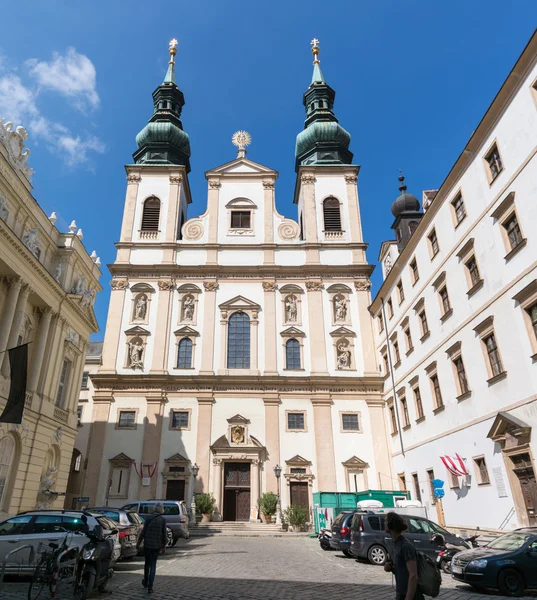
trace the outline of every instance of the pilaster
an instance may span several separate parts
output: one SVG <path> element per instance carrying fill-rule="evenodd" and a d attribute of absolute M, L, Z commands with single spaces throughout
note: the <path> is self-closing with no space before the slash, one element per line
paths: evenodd
<path fill-rule="evenodd" d="M 265 444 L 267 452 L 267 456 L 264 464 L 266 483 L 266 491 L 278 494 L 278 481 L 274 473 L 274 467 L 280 464 L 280 429 L 279 420 L 280 400 L 278 394 L 270 394 L 263 397 L 265 409 Z"/>
<path fill-rule="evenodd" d="M 218 238 L 218 218 L 219 212 L 218 208 L 219 196 L 219 191 L 221 187 L 221 183 L 218 180 L 212 179 L 209 182 L 207 210 L 209 217 L 209 223 L 208 242 L 209 246 L 217 244 Z M 217 249 L 209 247 L 207 251 L 207 264 L 217 265 Z"/>
<path fill-rule="evenodd" d="M 142 465 L 159 465 L 160 459 L 160 449 L 162 434 L 162 426 L 164 415 L 165 406 L 168 401 L 165 393 L 154 393 L 146 396 L 146 416 L 144 422 L 144 433 L 142 451 Z M 158 467 L 151 478 L 149 486 L 141 486 L 141 479 L 140 482 L 139 497 L 145 500 L 157 497 Z"/>
<path fill-rule="evenodd" d="M 42 311 L 38 332 L 38 337 L 33 350 L 27 387 L 29 392 L 34 392 L 36 389 L 41 371 L 46 344 L 48 337 L 52 315 L 52 309 L 48 308 Z"/>
<path fill-rule="evenodd" d="M 23 285 L 18 296 L 15 311 L 13 317 L 7 344 L 7 349 L 15 347 L 18 339 L 29 295 L 30 295 L 31 289 L 28 285 Z M 5 377 L 9 376 L 10 367 L 8 354 L 4 353 L 3 355 L 0 355 L 0 362 L 2 362 L 2 373 Z"/>
<path fill-rule="evenodd" d="M 124 307 L 126 291 L 128 287 L 128 281 L 124 279 L 113 278 L 110 283 L 112 290 L 110 298 L 109 308 L 104 340 L 103 348 L 101 373 L 112 374 L 116 374 L 116 367 L 119 341 L 121 333 L 122 319 Z"/>
<path fill-rule="evenodd" d="M 170 185 L 169 190 L 168 208 L 166 218 L 165 241 L 168 243 L 175 243 L 179 237 L 178 233 L 179 221 L 180 197 L 180 192 L 183 179 L 181 174 L 176 173 L 169 176 Z M 175 256 L 176 252 L 173 247 L 168 247 L 163 249 L 163 258 L 162 262 L 165 264 L 176 264 Z"/>
<path fill-rule="evenodd" d="M 9 278 L 8 281 L 9 288 L 0 324 L 0 352 L 4 352 L 8 346 L 8 340 L 9 338 L 21 288 L 23 281 L 19 278 Z"/>
<path fill-rule="evenodd" d="M 371 293 L 370 295 L 371 282 L 367 279 L 361 279 L 354 282 L 356 292 L 358 308 L 358 314 L 360 330 L 360 339 L 364 364 L 364 376 L 379 376 L 373 327 L 373 320 L 368 309 L 371 303 Z"/>
<path fill-rule="evenodd" d="M 214 375 L 214 353 L 215 331 L 216 305 L 216 292 L 219 284 L 215 281 L 206 281 L 203 283 L 205 292 L 204 309 L 204 333 L 202 343 L 202 354 L 200 375 Z"/>
<path fill-rule="evenodd" d="M 311 369 L 312 375 L 327 375 L 327 354 L 325 332 L 323 306 L 322 297 L 324 286 L 321 281 L 307 281 L 306 285 L 308 301 L 308 311 L 310 338 L 311 364 Z"/>
<path fill-rule="evenodd" d="M 314 423 L 316 454 L 316 468 L 319 491 L 337 490 L 337 485 L 335 467 L 335 461 L 332 419 L 332 402 L 329 396 L 317 396 L 311 399 L 314 415 Z"/>
<path fill-rule="evenodd" d="M 208 393 L 197 396 L 198 408 L 198 426 L 197 435 L 196 462 L 199 467 L 198 475 L 196 479 L 196 492 L 206 492 L 210 489 L 209 484 L 211 445 L 212 415 L 212 409 L 214 401 L 212 394 Z"/>
<path fill-rule="evenodd" d="M 171 324 L 172 300 L 175 286 L 172 280 L 159 280 L 158 283 L 159 290 L 157 304 L 157 315 L 155 331 L 155 337 L 153 345 L 153 351 L 151 373 L 163 374 L 168 373 L 167 362 L 171 332 L 170 328 Z"/>
<path fill-rule="evenodd" d="M 277 364 L 277 350 L 276 341 L 277 331 L 276 308 L 276 294 L 277 286 L 274 281 L 264 281 L 262 284 L 264 292 L 264 309 L 263 313 L 265 328 L 265 356 L 264 375 L 275 375 L 278 373 Z"/>

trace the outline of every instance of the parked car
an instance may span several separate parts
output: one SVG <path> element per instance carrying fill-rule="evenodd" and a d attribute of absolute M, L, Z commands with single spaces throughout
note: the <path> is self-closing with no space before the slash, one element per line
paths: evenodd
<path fill-rule="evenodd" d="M 59 543 L 66 535 L 71 534 L 69 541 L 69 546 L 81 548 L 91 540 L 82 532 L 93 529 L 97 525 L 102 526 L 104 535 L 113 539 L 114 543 L 113 562 L 118 559 L 120 552 L 120 545 L 117 530 L 112 522 L 101 515 L 86 511 L 66 510 L 35 510 L 21 513 L 0 523 L 0 563 L 10 553 L 26 545 L 32 546 L 34 553 L 33 561 L 30 562 L 30 549 L 20 550 L 6 559 L 6 572 L 15 573 L 32 572 L 39 559 L 38 547 L 42 544 L 47 546 L 51 543 Z"/>
<path fill-rule="evenodd" d="M 373 564 L 382 565 L 386 562 L 392 542 L 390 537 L 385 531 L 385 514 L 356 512 L 352 518 L 350 552 L 356 558 L 366 558 Z M 437 554 L 444 549 L 444 541 L 455 545 L 461 541 L 459 537 L 449 532 L 430 520 L 417 516 L 401 515 L 407 525 L 406 536 L 413 545 L 436 561 Z"/>
<path fill-rule="evenodd" d="M 172 546 L 176 544 L 179 538 L 189 539 L 190 535 L 189 533 L 188 512 L 185 501 L 153 500 L 148 501 L 138 501 L 129 503 L 123 506 L 123 510 L 136 512 L 143 519 L 153 514 L 155 505 L 159 502 L 163 504 L 164 508 L 164 512 L 163 516 L 166 522 L 167 526 L 172 530 L 173 540 Z"/>
<path fill-rule="evenodd" d="M 98 513 L 103 515 L 115 523 L 118 530 L 120 545 L 121 543 L 121 552 L 120 559 L 125 560 L 131 559 L 138 554 L 140 547 L 140 538 L 143 527 L 143 522 L 137 513 L 113 507 L 105 506 L 103 507 L 91 507 L 88 510 L 94 513 Z"/>
<path fill-rule="evenodd" d="M 485 546 L 461 552 L 455 555 L 452 562 L 452 575 L 454 579 L 467 583 L 476 588 L 490 588 L 500 590 L 501 594 L 507 596 L 521 596 L 528 589 L 537 589 L 537 532 L 534 527 L 526 529 L 519 529 L 496 538 Z"/>
<path fill-rule="evenodd" d="M 351 537 L 351 527 L 353 516 L 358 511 L 344 511 L 337 516 L 332 525 L 332 536 L 330 540 L 330 547 L 335 550 L 340 550 L 346 557 L 353 557 L 350 551 Z"/>

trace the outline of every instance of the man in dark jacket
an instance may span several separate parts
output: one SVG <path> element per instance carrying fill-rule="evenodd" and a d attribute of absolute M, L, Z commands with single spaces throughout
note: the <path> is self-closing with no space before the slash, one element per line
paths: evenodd
<path fill-rule="evenodd" d="M 144 542 L 145 565 L 144 566 L 144 578 L 141 584 L 147 589 L 149 593 L 153 593 L 153 587 L 156 571 L 156 566 L 159 554 L 165 554 L 167 537 L 166 530 L 166 523 L 162 515 L 164 511 L 163 503 L 155 503 L 154 510 L 154 515 L 145 521 L 141 537 Z"/>

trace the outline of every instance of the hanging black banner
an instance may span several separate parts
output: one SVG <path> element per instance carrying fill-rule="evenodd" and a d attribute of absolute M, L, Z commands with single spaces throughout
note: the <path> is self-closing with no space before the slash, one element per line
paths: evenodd
<path fill-rule="evenodd" d="M 7 403 L 0 418 L 0 422 L 16 424 L 21 424 L 24 410 L 27 379 L 28 353 L 28 344 L 24 344 L 11 349 L 8 352 L 10 362 L 11 384 Z"/>

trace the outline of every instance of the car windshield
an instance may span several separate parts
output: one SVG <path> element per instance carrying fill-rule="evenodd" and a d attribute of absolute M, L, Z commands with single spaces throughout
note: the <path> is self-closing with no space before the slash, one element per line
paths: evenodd
<path fill-rule="evenodd" d="M 346 515 L 350 513 L 340 513 L 336 518 L 333 523 L 334 526 L 340 526 Z"/>
<path fill-rule="evenodd" d="M 531 536 L 526 534 L 518 533 L 512 533 L 503 535 L 490 542 L 487 547 L 499 550 L 512 551 L 520 549 L 530 538 Z"/>

